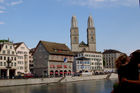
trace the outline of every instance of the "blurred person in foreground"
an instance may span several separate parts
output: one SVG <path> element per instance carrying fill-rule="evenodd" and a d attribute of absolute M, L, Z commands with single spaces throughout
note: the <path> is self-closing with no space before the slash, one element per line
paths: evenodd
<path fill-rule="evenodd" d="M 124 87 L 125 85 L 126 84 L 121 82 L 122 78 L 127 77 L 127 71 L 126 73 L 127 67 L 127 66 L 130 61 L 129 57 L 125 54 L 122 54 L 122 56 L 121 54 L 115 62 L 116 67 L 118 75 L 118 82 L 117 82 L 113 85 L 113 89 L 112 93 L 121 93 L 122 89 L 126 88 Z"/>
<path fill-rule="evenodd" d="M 128 65 L 128 70 L 129 74 L 128 72 L 128 77 L 124 77 L 121 79 L 121 83 L 122 82 L 127 84 L 127 88 L 126 86 L 128 92 L 126 93 L 140 93 L 140 50 L 138 50 L 134 51 L 132 54 L 131 52 L 130 58 L 131 56 L 130 63 Z"/>
<path fill-rule="evenodd" d="M 130 62 L 126 62 L 126 64 L 123 64 L 118 66 L 119 62 L 119 61 L 116 61 L 116 66 L 118 71 L 118 75 L 119 81 L 117 88 L 114 87 L 114 89 L 113 93 L 140 93 L 140 71 L 139 73 L 140 69 L 139 71 L 140 67 L 140 50 L 137 50 L 132 53 L 131 54 L 130 58 Z M 123 60 L 120 60 L 121 63 L 123 63 Z M 119 58 L 117 59 L 119 60 Z M 129 58 L 128 59 L 129 61 Z"/>

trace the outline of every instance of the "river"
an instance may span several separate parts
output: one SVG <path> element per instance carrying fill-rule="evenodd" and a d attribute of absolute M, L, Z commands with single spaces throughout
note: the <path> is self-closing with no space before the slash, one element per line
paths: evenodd
<path fill-rule="evenodd" d="M 117 81 L 118 80 L 90 80 L 88 81 L 80 81 L 76 82 L 62 83 L 54 83 L 50 84 L 34 85 L 21 86 L 5 87 L 0 87 L 0 93 L 110 93 L 110 92 L 112 89 L 113 83 Z"/>

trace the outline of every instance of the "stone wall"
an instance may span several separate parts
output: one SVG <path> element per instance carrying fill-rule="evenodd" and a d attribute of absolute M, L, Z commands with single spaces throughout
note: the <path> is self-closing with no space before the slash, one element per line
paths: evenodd
<path fill-rule="evenodd" d="M 14 79 L 4 80 L 0 80 L 0 87 L 3 86 L 12 86 L 25 85 L 29 85 L 42 84 L 53 83 L 57 82 L 62 78 L 39 78 L 37 79 Z"/>
<path fill-rule="evenodd" d="M 89 80 L 105 79 L 106 79 L 107 75 L 94 75 L 96 76 L 91 76 L 77 77 L 68 76 L 64 77 L 54 78 L 44 78 L 30 79 L 14 79 L 4 80 L 0 80 L 0 87 L 11 86 L 27 85 L 44 84 L 52 83 L 63 82 L 72 82 L 76 81 Z M 117 74 L 111 74 L 110 79 L 115 79 L 113 78 L 117 79 L 118 75 L 117 77 Z"/>

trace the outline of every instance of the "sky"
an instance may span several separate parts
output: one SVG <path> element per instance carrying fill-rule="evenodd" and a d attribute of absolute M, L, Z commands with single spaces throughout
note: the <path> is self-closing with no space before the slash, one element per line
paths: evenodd
<path fill-rule="evenodd" d="M 65 43 L 70 49 L 70 34 L 71 20 L 72 16 L 76 16 L 77 17 L 79 32 L 80 42 L 82 41 L 87 42 L 87 24 L 88 16 L 92 16 L 96 30 L 96 43 L 97 51 L 103 52 L 105 48 L 106 49 L 115 49 L 125 53 L 129 54 L 137 49 L 140 49 L 140 15 L 139 0 L 0 0 L 0 39 L 6 39 L 10 38 L 10 40 L 16 43 L 17 42 L 25 42 L 26 45 L 30 48 L 35 48 L 38 43 L 41 40 L 60 43 Z"/>

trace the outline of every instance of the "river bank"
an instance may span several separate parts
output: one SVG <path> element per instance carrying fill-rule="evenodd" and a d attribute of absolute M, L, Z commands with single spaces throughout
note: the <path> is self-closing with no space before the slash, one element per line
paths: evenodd
<path fill-rule="evenodd" d="M 64 77 L 52 78 L 36 78 L 22 79 L 14 79 L 0 80 L 0 87 L 14 86 L 29 85 L 44 84 L 52 83 L 67 82 L 72 82 L 76 81 L 89 80 L 103 79 L 107 79 L 105 78 L 109 75 L 95 75 L 93 76 L 87 76 L 81 77 L 83 76 L 77 77 L 68 76 Z M 109 78 L 111 79 L 116 78 L 117 78 L 117 74 L 114 74 L 112 73 Z"/>

